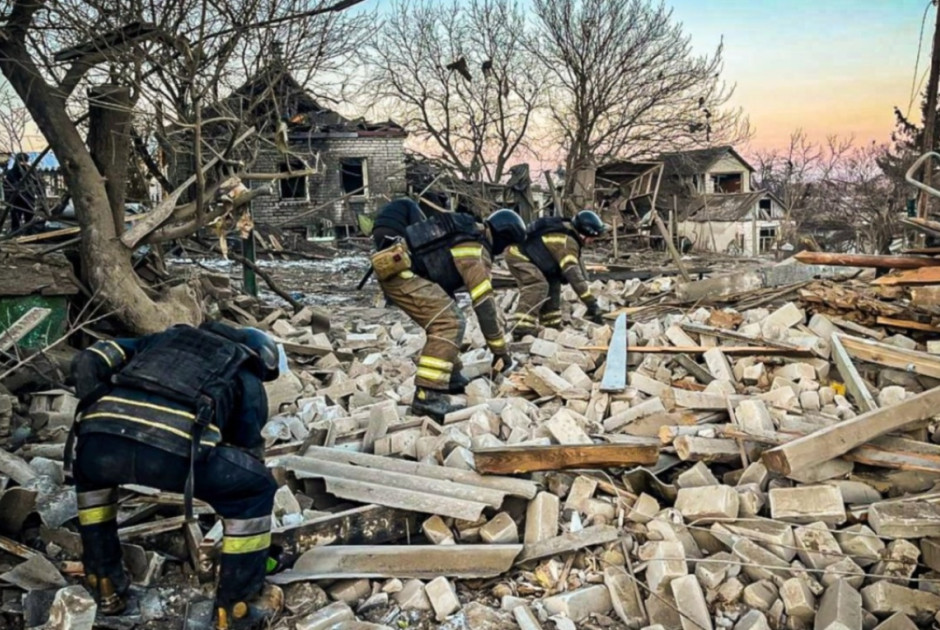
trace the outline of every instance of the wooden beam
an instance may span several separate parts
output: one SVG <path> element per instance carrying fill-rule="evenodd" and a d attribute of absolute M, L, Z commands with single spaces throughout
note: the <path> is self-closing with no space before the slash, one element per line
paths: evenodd
<path fill-rule="evenodd" d="M 847 460 L 866 465 L 903 470 L 910 470 L 940 473 L 940 445 L 903 438 L 890 436 L 883 436 L 856 448 L 842 457 Z"/>
<path fill-rule="evenodd" d="M 762 460 L 769 470 L 782 475 L 838 457 L 875 438 L 914 422 L 935 415 L 940 404 L 940 388 L 934 388 L 891 406 L 874 410 L 825 428 L 763 453 Z"/>
<path fill-rule="evenodd" d="M 861 360 L 934 378 L 940 378 L 940 357 L 923 352 L 909 350 L 890 345 L 849 336 L 841 335 L 840 340 L 849 354 Z"/>
<path fill-rule="evenodd" d="M 879 325 L 935 333 L 940 333 L 940 327 L 933 326 L 925 323 L 915 321 L 903 320 L 880 316 L 878 316 L 876 320 Z"/>
<path fill-rule="evenodd" d="M 618 393 L 623 392 L 626 387 L 627 378 L 628 340 L 626 314 L 622 314 L 617 317 L 608 350 L 603 379 L 600 388 L 602 392 Z"/>
<path fill-rule="evenodd" d="M 883 331 L 870 328 L 851 321 L 841 319 L 841 318 L 830 316 L 829 318 L 831 322 L 840 328 L 858 334 L 877 340 L 882 340 L 889 335 Z"/>
<path fill-rule="evenodd" d="M 290 555 L 301 553 L 316 546 L 327 545 L 369 545 L 386 543 L 404 538 L 411 533 L 418 531 L 419 524 L 417 513 L 376 505 L 366 505 L 306 521 L 300 525 L 272 530 L 272 542 L 280 546 Z"/>
<path fill-rule="evenodd" d="M 385 578 L 432 579 L 439 576 L 468 579 L 496 577 L 508 571 L 524 547 L 519 544 L 497 545 L 474 544 L 470 545 L 411 545 L 407 546 L 379 545 L 346 546 L 332 545 L 316 547 L 306 552 L 297 559 L 292 571 L 275 575 L 268 579 L 277 583 L 286 583 L 299 580 L 361 578 Z"/>
<path fill-rule="evenodd" d="M 831 348 L 832 358 L 844 381 L 847 389 L 856 403 L 863 412 L 867 412 L 879 408 L 843 345 L 839 334 L 833 333 L 831 337 Z"/>
<path fill-rule="evenodd" d="M 690 333 L 704 335 L 709 335 L 720 338 L 735 341 L 742 341 L 749 344 L 755 344 L 797 351 L 805 349 L 800 346 L 785 342 L 773 340 L 767 340 L 761 337 L 753 337 L 739 332 L 693 322 L 682 322 L 678 324 L 685 332 Z M 726 348 L 720 348 L 724 352 Z"/>
<path fill-rule="evenodd" d="M 514 474 L 527 472 L 561 470 L 576 468 L 595 468 L 622 467 L 654 464 L 658 460 L 659 450 L 657 446 L 651 445 L 643 446 L 611 444 L 567 445 L 500 447 L 475 450 L 473 455 L 477 472 L 500 474 Z"/>
<path fill-rule="evenodd" d="M 803 251 L 793 257 L 801 263 L 840 266 L 905 269 L 915 269 L 926 267 L 940 266 L 940 259 L 926 257 L 906 256 L 870 255 L 818 252 Z"/>
<path fill-rule="evenodd" d="M 745 356 L 756 356 L 765 355 L 815 357 L 812 349 L 795 347 L 791 349 L 768 345 L 766 346 L 720 346 L 721 351 L 726 355 Z M 653 354 L 703 354 L 716 346 L 697 346 L 693 347 L 671 346 L 627 346 L 628 353 Z M 610 346 L 588 346 L 578 347 L 580 351 L 597 352 L 606 352 Z"/>
<path fill-rule="evenodd" d="M 21 340 L 37 327 L 51 314 L 52 310 L 48 308 L 37 307 L 33 307 L 18 319 L 4 331 L 0 335 L 0 352 L 6 351 Z"/>
<path fill-rule="evenodd" d="M 911 284 L 935 284 L 940 283 L 940 267 L 925 267 L 920 269 L 907 270 L 894 273 L 873 280 L 872 284 L 883 286 L 887 286 Z"/>
<path fill-rule="evenodd" d="M 529 561 L 539 560 L 588 547 L 596 546 L 615 541 L 621 536 L 620 530 L 616 527 L 608 525 L 594 525 L 577 532 L 571 532 L 524 546 L 522 552 L 516 559 L 515 564 L 520 564 Z"/>

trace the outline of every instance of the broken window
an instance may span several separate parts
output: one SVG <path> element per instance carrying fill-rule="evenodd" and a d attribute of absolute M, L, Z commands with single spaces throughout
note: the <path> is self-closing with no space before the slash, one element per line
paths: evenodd
<path fill-rule="evenodd" d="M 308 199 L 307 174 L 300 174 L 290 177 L 286 177 L 280 180 L 280 195 L 281 199 L 302 200 Z M 293 159 L 279 164 L 279 173 L 289 173 L 302 172 L 306 170 L 306 166 L 300 160 Z"/>
<path fill-rule="evenodd" d="M 772 250 L 773 245 L 777 237 L 777 227 L 761 227 L 759 231 L 759 250 L 761 254 Z"/>
<path fill-rule="evenodd" d="M 341 183 L 344 194 L 367 195 L 368 182 L 366 162 L 365 158 L 345 158 L 340 161 L 341 177 Z"/>
<path fill-rule="evenodd" d="M 742 177 L 741 173 L 729 173 L 725 174 L 715 174 L 711 176 L 715 193 L 739 193 L 742 189 Z"/>

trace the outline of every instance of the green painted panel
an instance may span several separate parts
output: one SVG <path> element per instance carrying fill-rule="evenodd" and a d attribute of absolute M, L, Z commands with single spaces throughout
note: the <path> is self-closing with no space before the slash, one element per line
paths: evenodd
<path fill-rule="evenodd" d="M 48 296 L 30 295 L 0 298 L 0 331 L 5 330 L 34 307 L 42 307 L 52 309 L 51 313 L 41 324 L 22 339 L 16 346 L 28 350 L 35 350 L 43 348 L 58 339 L 65 334 L 67 323 L 68 301 L 66 296 Z"/>

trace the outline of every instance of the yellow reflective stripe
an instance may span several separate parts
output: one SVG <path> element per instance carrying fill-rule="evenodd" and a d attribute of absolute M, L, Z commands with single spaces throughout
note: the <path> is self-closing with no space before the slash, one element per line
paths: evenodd
<path fill-rule="evenodd" d="M 571 264 L 577 264 L 578 262 L 577 258 L 573 255 L 569 254 L 562 258 L 559 264 L 563 268 Z"/>
<path fill-rule="evenodd" d="M 126 354 L 119 344 L 118 344 L 112 340 L 109 340 L 104 343 L 112 345 L 120 354 L 123 360 L 127 360 Z"/>
<path fill-rule="evenodd" d="M 512 245 L 509 249 L 509 254 L 521 259 L 525 261 L 529 261 L 529 258 L 524 254 L 522 252 L 517 245 Z"/>
<path fill-rule="evenodd" d="M 79 521 L 81 525 L 86 526 L 93 525 L 116 519 L 117 513 L 117 504 L 110 504 L 108 505 L 85 509 L 78 510 Z"/>
<path fill-rule="evenodd" d="M 547 244 L 566 244 L 568 236 L 563 235 L 547 235 L 542 237 L 543 242 Z"/>
<path fill-rule="evenodd" d="M 535 322 L 537 321 L 537 318 L 531 315 L 524 313 L 516 313 L 512 315 L 513 319 L 521 320 L 525 320 Z"/>
<path fill-rule="evenodd" d="M 419 367 L 416 373 L 417 377 L 428 380 L 446 382 L 450 380 L 450 374 L 447 372 L 428 367 Z"/>
<path fill-rule="evenodd" d="M 223 537 L 222 548 L 222 553 L 227 554 L 241 554 L 257 552 L 269 548 L 271 543 L 271 532 L 245 537 Z"/>
<path fill-rule="evenodd" d="M 426 355 L 420 355 L 418 362 L 418 366 L 424 366 L 446 371 L 450 371 L 453 367 L 453 363 L 449 362 L 433 357 Z"/>
<path fill-rule="evenodd" d="M 415 274 L 411 271 L 407 270 L 400 272 L 399 277 L 400 277 L 404 279 L 408 279 L 413 278 Z"/>
<path fill-rule="evenodd" d="M 471 297 L 474 301 L 486 293 L 492 291 L 492 285 L 490 280 L 486 279 L 471 289 L 470 292 Z"/>
<path fill-rule="evenodd" d="M 475 246 L 460 246 L 451 248 L 450 251 L 454 258 L 465 258 L 480 257 L 482 252 L 482 246 L 477 245 Z"/>
<path fill-rule="evenodd" d="M 587 291 L 579 296 L 579 299 L 583 300 L 589 297 L 592 295 L 590 290 L 587 290 Z"/>
<path fill-rule="evenodd" d="M 109 367 L 113 368 L 114 366 L 110 358 L 103 352 L 92 346 L 87 349 L 103 358 Z"/>
<path fill-rule="evenodd" d="M 180 416 L 190 420 L 194 420 L 196 415 L 184 411 L 168 407 L 145 402 L 137 401 L 111 396 L 104 396 L 98 402 L 108 401 L 156 410 Z"/>
<path fill-rule="evenodd" d="M 502 337 L 497 339 L 487 339 L 486 341 L 488 345 L 492 348 L 500 348 L 505 346 L 505 341 Z"/>
<path fill-rule="evenodd" d="M 82 421 L 94 419 L 111 419 L 116 418 L 133 422 L 156 428 L 161 429 L 189 440 L 192 436 L 185 432 L 161 423 L 153 422 L 140 418 L 128 415 L 108 412 L 100 412 L 82 416 Z M 216 442 L 200 440 L 200 443 L 207 446 L 215 446 Z M 206 428 L 217 433 L 220 433 L 218 428 L 214 425 L 210 425 Z"/>

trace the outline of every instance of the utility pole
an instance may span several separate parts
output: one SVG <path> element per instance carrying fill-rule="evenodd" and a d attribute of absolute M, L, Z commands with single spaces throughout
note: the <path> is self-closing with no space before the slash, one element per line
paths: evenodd
<path fill-rule="evenodd" d="M 931 63 L 928 82 L 923 144 L 922 148 L 924 153 L 934 150 L 934 139 L 936 122 L 938 83 L 940 79 L 940 7 L 936 12 L 936 17 L 932 48 Z M 922 190 L 920 199 L 919 218 L 927 218 L 928 200 L 928 194 Z M 925 162 L 923 181 L 925 185 L 931 186 L 933 162 L 929 160 Z"/>

